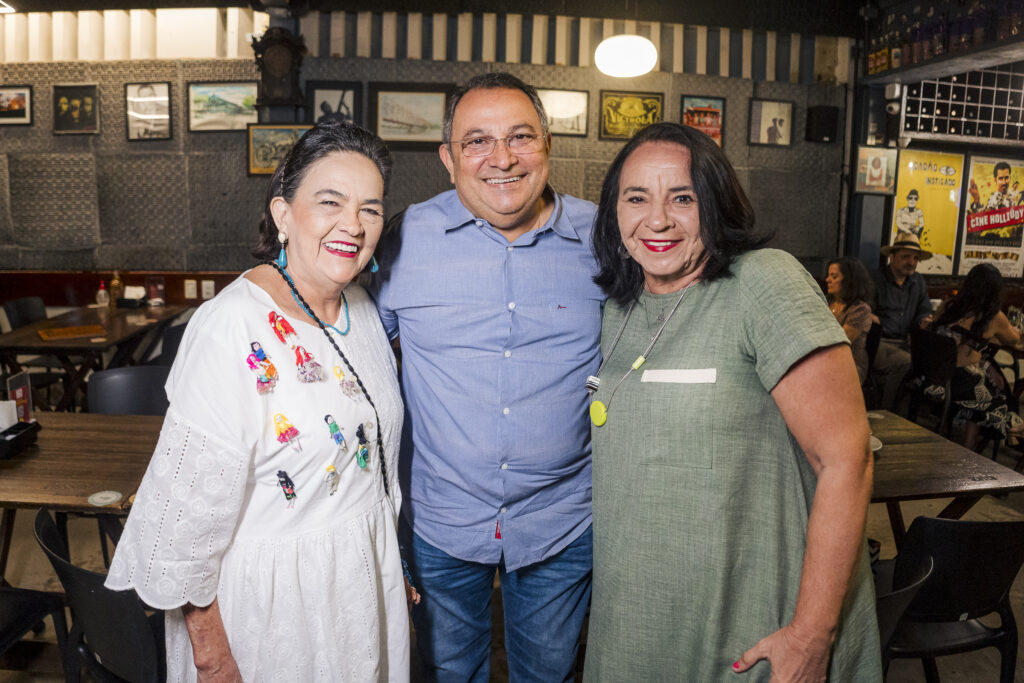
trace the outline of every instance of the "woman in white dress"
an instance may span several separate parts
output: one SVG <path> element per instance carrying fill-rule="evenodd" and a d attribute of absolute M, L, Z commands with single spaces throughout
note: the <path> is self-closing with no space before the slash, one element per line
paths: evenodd
<path fill-rule="evenodd" d="M 393 355 L 368 294 L 353 282 L 364 267 L 376 268 L 372 255 L 383 228 L 383 198 L 391 170 L 391 159 L 382 140 L 352 124 L 328 122 L 308 131 L 284 160 L 271 181 L 256 256 L 271 261 L 246 272 L 198 310 L 190 322 L 166 387 L 170 404 L 158 444 L 113 559 L 106 585 L 116 590 L 134 589 L 145 603 L 166 611 L 168 681 L 408 681 L 409 641 L 406 595 L 395 529 L 400 500 L 397 461 L 403 414 Z"/>

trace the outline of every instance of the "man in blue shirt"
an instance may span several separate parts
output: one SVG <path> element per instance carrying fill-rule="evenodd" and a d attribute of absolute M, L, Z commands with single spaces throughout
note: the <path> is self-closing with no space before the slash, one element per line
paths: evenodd
<path fill-rule="evenodd" d="M 893 244 L 881 248 L 881 253 L 888 258 L 888 266 L 872 273 L 876 291 L 876 303 L 874 311 L 883 330 L 872 371 L 884 376 L 882 408 L 893 409 L 900 384 L 911 367 L 908 338 L 910 330 L 913 326 L 926 327 L 932 322 L 932 308 L 924 278 L 916 270 L 919 261 L 931 258 L 931 253 L 921 249 L 919 239 L 914 233 L 898 232 Z"/>
<path fill-rule="evenodd" d="M 402 343 L 402 387 L 406 408 L 401 475 L 404 499 L 400 536 L 422 604 L 412 608 L 417 644 L 429 681 L 489 681 L 491 597 L 496 570 L 500 577 L 510 678 L 515 681 L 571 681 L 577 641 L 591 589 L 591 472 L 586 378 L 598 369 L 602 292 L 591 280 L 597 270 L 590 237 L 596 208 L 592 203 L 554 192 L 548 184 L 550 137 L 545 112 L 535 90 L 510 74 L 492 73 L 473 78 L 451 98 L 446 112 L 440 156 L 456 188 L 409 208 L 382 253 L 383 267 L 373 289 L 385 330 Z"/>

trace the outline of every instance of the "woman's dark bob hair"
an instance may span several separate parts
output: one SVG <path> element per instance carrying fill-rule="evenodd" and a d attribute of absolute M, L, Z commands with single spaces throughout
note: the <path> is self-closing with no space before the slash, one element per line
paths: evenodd
<path fill-rule="evenodd" d="M 978 337 L 982 337 L 989 324 L 1001 311 L 1003 287 L 1003 279 L 997 268 L 993 264 L 983 263 L 975 266 L 970 270 L 963 282 L 957 295 L 948 301 L 943 308 L 941 315 L 933 322 L 933 327 L 954 324 L 967 317 L 975 317 L 970 331 Z"/>
<path fill-rule="evenodd" d="M 307 171 L 314 163 L 334 152 L 354 152 L 364 156 L 374 163 L 382 176 L 385 196 L 388 189 L 393 161 L 384 142 L 377 136 L 363 128 L 337 119 L 329 120 L 317 124 L 302 136 L 275 170 L 268 187 L 263 213 L 259 229 L 259 241 L 252 253 L 260 261 L 275 259 L 281 247 L 277 238 L 279 232 L 270 210 L 271 201 L 278 195 L 291 202 Z"/>
<path fill-rule="evenodd" d="M 827 264 L 827 268 L 835 264 L 838 268 L 842 277 L 840 284 L 840 289 L 838 297 L 828 297 L 831 299 L 838 298 L 840 302 L 849 305 L 862 301 L 871 305 L 874 299 L 874 285 L 868 272 L 860 260 L 854 257 L 844 256 L 830 259 Z"/>
<path fill-rule="evenodd" d="M 668 122 L 652 124 L 638 133 L 624 146 L 610 166 L 603 183 L 593 236 L 593 246 L 601 270 L 594 280 L 610 298 L 623 305 L 639 297 L 644 284 L 644 275 L 639 263 L 625 255 L 617 219 L 617 207 L 622 167 L 629 156 L 644 143 L 664 142 L 677 144 L 690 150 L 690 172 L 697 201 L 700 221 L 700 237 L 706 250 L 701 280 L 708 281 L 729 275 L 729 265 L 739 254 L 764 245 L 772 236 L 754 231 L 754 212 L 726 156 L 710 137 L 690 127 Z"/>

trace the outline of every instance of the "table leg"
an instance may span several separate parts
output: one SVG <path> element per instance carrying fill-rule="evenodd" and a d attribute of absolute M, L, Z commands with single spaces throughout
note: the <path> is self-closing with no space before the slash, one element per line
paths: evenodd
<path fill-rule="evenodd" d="M 981 496 L 961 496 L 955 498 L 937 515 L 939 518 L 952 519 L 959 519 L 981 499 Z"/>
<path fill-rule="evenodd" d="M 0 522 L 0 527 L 2 527 L 2 538 L 0 538 L 0 586 L 10 586 L 6 579 L 6 570 L 13 533 L 16 512 L 16 508 L 4 508 Z"/>
<path fill-rule="evenodd" d="M 97 361 L 95 354 L 87 354 L 83 356 L 81 367 L 76 368 L 68 356 L 58 356 L 65 368 L 66 374 L 65 391 L 56 407 L 56 411 L 65 412 L 72 409 L 75 397 L 80 388 L 84 386 L 85 378 L 91 370 L 101 368 L 101 362 Z"/>
<path fill-rule="evenodd" d="M 888 501 L 886 505 L 896 547 L 899 551 L 906 533 L 906 529 L 899 502 L 895 501 Z"/>

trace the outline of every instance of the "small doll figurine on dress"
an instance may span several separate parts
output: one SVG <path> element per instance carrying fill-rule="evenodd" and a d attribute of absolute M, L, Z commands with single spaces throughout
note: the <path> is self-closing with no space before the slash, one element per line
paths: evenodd
<path fill-rule="evenodd" d="M 329 494 L 333 496 L 338 490 L 340 476 L 333 464 L 326 467 L 325 483 L 329 489 Z"/>
<path fill-rule="evenodd" d="M 324 420 L 329 429 L 330 435 L 334 442 L 343 450 L 346 448 L 346 441 L 341 428 L 337 424 L 332 415 L 325 415 Z"/>
<path fill-rule="evenodd" d="M 249 369 L 255 373 L 257 377 L 257 390 L 258 394 L 263 394 L 273 390 L 277 380 L 277 372 L 275 368 L 268 358 L 258 342 L 252 342 L 251 345 L 253 352 L 248 355 L 246 359 Z"/>
<path fill-rule="evenodd" d="M 283 414 L 277 413 L 274 417 L 276 439 L 283 444 L 291 444 L 296 451 L 301 451 L 301 446 L 298 439 L 299 433 L 297 429 L 291 424 Z"/>
<path fill-rule="evenodd" d="M 277 471 L 278 483 L 281 488 L 288 503 L 288 507 L 289 509 L 294 507 L 296 496 L 294 484 L 284 469 Z"/>
<path fill-rule="evenodd" d="M 319 382 L 322 378 L 322 368 L 302 346 L 295 346 L 295 356 L 298 378 L 302 382 L 308 383 Z"/>
<path fill-rule="evenodd" d="M 355 454 L 358 463 L 361 468 L 366 468 L 367 464 L 368 450 L 367 446 L 368 442 L 363 425 L 361 424 L 357 426 L 356 435 L 359 443 Z"/>
<path fill-rule="evenodd" d="M 340 366 L 334 366 L 333 373 L 338 381 L 343 393 L 350 398 L 355 398 L 360 394 L 360 390 L 357 384 L 353 381 L 345 378 L 345 374 Z"/>
<path fill-rule="evenodd" d="M 286 337 L 289 335 L 295 335 L 296 333 L 294 329 L 286 319 L 282 316 L 273 311 L 268 314 L 268 321 L 278 339 L 284 344 L 288 344 Z"/>
<path fill-rule="evenodd" d="M 259 361 L 263 361 L 268 360 L 259 342 L 254 341 L 250 344 L 252 352 L 256 356 Z"/>

